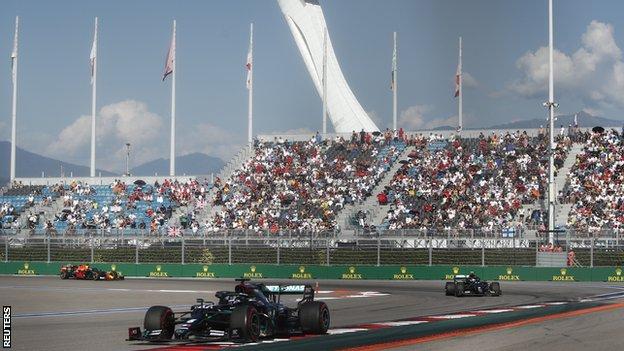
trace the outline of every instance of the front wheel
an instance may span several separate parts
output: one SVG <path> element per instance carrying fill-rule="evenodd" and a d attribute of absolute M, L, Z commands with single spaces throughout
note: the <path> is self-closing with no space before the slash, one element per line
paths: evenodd
<path fill-rule="evenodd" d="M 302 330 L 304 333 L 319 334 L 325 334 L 329 328 L 331 319 L 329 309 L 325 303 L 320 301 L 313 301 L 302 304 L 299 308 L 299 317 Z"/>
<path fill-rule="evenodd" d="M 233 311 L 230 318 L 230 331 L 238 330 L 240 336 L 243 340 L 253 342 L 257 341 L 260 336 L 260 316 L 255 308 L 250 305 L 238 305 Z"/>
<path fill-rule="evenodd" d="M 464 295 L 465 289 L 465 283 L 463 282 L 457 282 L 455 286 L 455 295 L 456 297 L 460 297 Z"/>
<path fill-rule="evenodd" d="M 445 287 L 445 292 L 446 296 L 453 296 L 455 295 L 456 287 L 454 282 L 446 282 Z"/>
<path fill-rule="evenodd" d="M 497 282 L 492 282 L 490 285 L 490 289 L 492 296 L 500 296 L 502 292 L 501 291 L 500 284 Z"/>
<path fill-rule="evenodd" d="M 60 278 L 63 279 L 68 279 L 69 277 L 69 273 L 66 271 L 62 271 L 60 274 Z"/>
<path fill-rule="evenodd" d="M 145 330 L 150 331 L 159 330 L 161 331 L 159 339 L 171 339 L 174 333 L 175 325 L 175 320 L 173 311 L 169 307 L 163 306 L 152 306 L 147 310 L 144 320 L 144 326 Z"/>

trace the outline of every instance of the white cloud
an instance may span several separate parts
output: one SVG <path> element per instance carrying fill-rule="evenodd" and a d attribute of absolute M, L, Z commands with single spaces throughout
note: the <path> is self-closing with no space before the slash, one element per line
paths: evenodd
<path fill-rule="evenodd" d="M 96 156 L 96 167 L 111 170 L 122 170 L 125 166 L 126 143 L 131 143 L 131 156 L 134 164 L 139 164 L 167 154 L 169 144 L 161 140 L 168 140 L 163 129 L 163 118 L 156 114 L 149 111 L 146 104 L 138 101 L 127 100 L 102 107 L 97 115 Z M 50 156 L 65 160 L 82 160 L 82 164 L 88 164 L 91 136 L 91 116 L 81 116 L 68 126 L 64 128 L 54 140 L 49 145 L 45 153 Z"/>
<path fill-rule="evenodd" d="M 594 106 L 614 105 L 624 106 L 624 64 L 622 60 L 622 52 L 615 42 L 613 25 L 592 20 L 581 38 L 581 47 L 570 55 L 555 49 L 554 54 L 554 66 L 555 90 L 556 94 L 563 94 L 584 100 L 588 104 Z M 548 80 L 548 47 L 541 47 L 533 52 L 527 52 L 517 60 L 516 65 L 523 73 L 523 77 L 507 86 L 510 91 L 528 98 L 542 97 L 547 94 Z"/>
<path fill-rule="evenodd" d="M 168 120 L 149 110 L 145 103 L 133 100 L 127 100 L 102 107 L 97 116 L 97 147 L 96 164 L 98 168 L 121 171 L 125 169 L 126 142 L 131 143 L 131 163 L 135 166 L 160 157 L 169 158 L 170 137 Z M 210 123 L 205 122 L 198 125 L 187 125 L 178 123 L 176 133 L 176 156 L 199 152 L 222 158 L 226 162 L 241 149 L 245 142 L 242 137 Z M 48 143 L 44 153 L 52 157 L 88 165 L 90 152 L 91 121 L 90 116 L 81 116 L 60 132 L 58 136 Z"/>
<path fill-rule="evenodd" d="M 452 127 L 457 125 L 457 116 L 453 116 L 445 118 L 434 118 L 426 117 L 425 115 L 432 111 L 433 107 L 429 105 L 414 105 L 409 107 L 405 110 L 401 111 L 398 123 L 399 126 L 409 131 L 420 130 L 427 130 L 443 126 L 450 126 Z"/>

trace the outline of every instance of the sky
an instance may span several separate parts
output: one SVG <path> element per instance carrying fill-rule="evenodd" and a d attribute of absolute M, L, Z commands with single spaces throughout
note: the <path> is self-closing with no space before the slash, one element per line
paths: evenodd
<path fill-rule="evenodd" d="M 254 22 L 254 134 L 316 132 L 321 126 L 322 105 L 276 0 L 191 0 L 174 2 L 157 0 L 64 1 L 4 0 L 0 17 L 0 57 L 5 57 L 5 70 L 0 69 L 0 140 L 10 139 L 11 92 L 10 63 L 15 15 L 20 16 L 17 146 L 44 155 L 88 166 L 89 160 L 91 94 L 89 60 L 95 15 L 99 17 L 97 168 L 121 171 L 125 163 L 124 143 L 133 144 L 132 163 L 136 165 L 160 157 L 169 157 L 170 81 L 161 81 L 173 20 L 177 19 L 177 155 L 202 152 L 228 160 L 246 141 L 247 99 L 245 62 L 248 48 L 249 23 Z M 410 131 L 457 123 L 457 101 L 453 97 L 459 35 L 463 36 L 464 98 L 464 127 L 483 127 L 522 119 L 545 118 L 547 112 L 541 105 L 547 96 L 547 0 L 502 1 L 496 0 L 321 0 L 332 43 L 344 74 L 359 101 L 381 129 L 392 124 L 392 93 L 389 88 L 393 31 L 398 31 L 398 93 L 399 125 Z M 624 103 L 624 15 L 623 0 L 555 0 L 555 99 L 560 105 L 557 113 L 566 114 L 584 110 L 595 115 L 621 120 Z"/>

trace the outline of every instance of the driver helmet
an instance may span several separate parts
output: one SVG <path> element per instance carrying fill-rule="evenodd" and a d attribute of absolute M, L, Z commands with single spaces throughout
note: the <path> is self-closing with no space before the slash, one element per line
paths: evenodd
<path fill-rule="evenodd" d="M 469 278 L 473 279 L 477 277 L 476 276 L 474 272 L 472 270 L 469 274 Z"/>

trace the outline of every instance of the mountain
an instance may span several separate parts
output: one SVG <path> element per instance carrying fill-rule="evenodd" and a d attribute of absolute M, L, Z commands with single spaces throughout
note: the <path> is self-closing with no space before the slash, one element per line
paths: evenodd
<path fill-rule="evenodd" d="M 82 176 L 89 176 L 89 167 L 64 162 L 37 154 L 25 150 L 18 147 L 16 149 L 16 177 L 41 177 L 43 171 L 46 177 L 59 177 L 61 174 L 61 166 L 65 175 Z M 0 184 L 5 184 L 10 179 L 10 142 L 6 141 L 0 141 Z M 114 173 L 103 170 L 97 170 L 96 173 L 101 172 L 102 176 L 114 176 Z"/>
<path fill-rule="evenodd" d="M 185 174 L 190 175 L 206 175 L 212 173 L 217 173 L 224 166 L 224 162 L 220 158 L 214 157 L 201 153 L 193 153 L 176 157 L 176 173 L 179 175 Z M 164 175 L 169 174 L 169 159 L 160 158 L 140 165 L 131 169 L 131 174 L 138 176 L 145 176 L 157 174 L 160 175 Z"/>
<path fill-rule="evenodd" d="M 583 111 L 577 112 L 577 119 L 580 127 L 592 127 L 596 126 L 609 127 L 622 127 L 624 121 L 620 121 L 592 115 Z M 484 129 L 521 129 L 538 128 L 541 126 L 545 126 L 547 122 L 545 118 L 536 119 L 522 120 L 496 125 Z M 562 125 L 566 127 L 574 124 L 574 114 L 566 115 L 556 116 L 555 125 L 557 128 Z"/>

